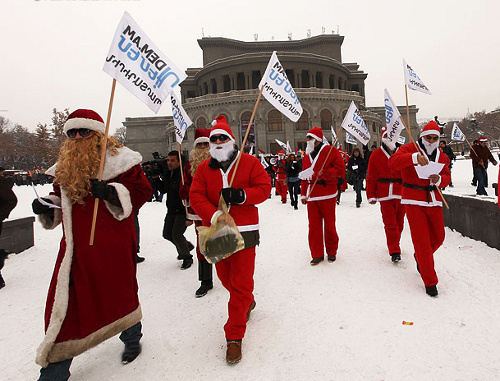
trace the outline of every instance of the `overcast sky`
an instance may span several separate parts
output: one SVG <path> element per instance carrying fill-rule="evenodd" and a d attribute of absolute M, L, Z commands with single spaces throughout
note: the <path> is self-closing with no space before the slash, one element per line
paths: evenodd
<path fill-rule="evenodd" d="M 102 68 L 115 31 L 124 11 L 128 11 L 143 30 L 180 69 L 202 66 L 202 52 L 197 43 L 204 29 L 205 36 L 230 38 L 252 42 L 256 33 L 259 40 L 286 40 L 289 32 L 294 40 L 306 38 L 308 28 L 313 36 L 322 33 L 323 26 L 328 34 L 339 29 L 340 35 L 345 36 L 342 50 L 343 62 L 357 62 L 368 77 L 366 81 L 366 106 L 383 106 L 383 90 L 387 87 L 397 105 L 405 105 L 402 61 L 404 57 L 432 92 L 432 96 L 413 91 L 409 91 L 409 101 L 420 109 L 417 118 L 450 117 L 463 118 L 468 111 L 491 111 L 500 105 L 500 0 L 430 0 L 408 1 L 344 0 L 282 1 L 256 0 L 251 1 L 91 0 L 0 0 L 0 34 L 1 40 L 0 73 L 0 114 L 34 131 L 38 122 L 50 123 L 52 109 L 92 108 L 106 118 L 112 79 Z M 111 123 L 112 131 L 128 117 L 146 117 L 155 115 L 150 109 L 117 83 Z M 157 115 L 171 115 L 170 105 L 167 100 Z"/>

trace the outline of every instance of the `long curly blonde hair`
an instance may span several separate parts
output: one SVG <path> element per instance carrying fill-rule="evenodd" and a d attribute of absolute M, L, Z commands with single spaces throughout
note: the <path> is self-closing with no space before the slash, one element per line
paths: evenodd
<path fill-rule="evenodd" d="M 194 177 L 196 171 L 199 164 L 209 158 L 210 158 L 209 147 L 205 147 L 207 148 L 194 148 L 191 152 L 191 175 Z"/>
<path fill-rule="evenodd" d="M 104 135 L 96 131 L 92 131 L 92 137 L 81 139 L 67 139 L 63 144 L 60 150 L 57 165 L 55 172 L 55 180 L 66 192 L 72 203 L 84 204 L 83 199 L 88 195 L 90 187 L 90 178 L 97 178 L 101 159 L 101 149 L 104 139 Z M 115 137 L 108 137 L 106 146 L 109 154 L 114 155 L 118 154 L 117 148 L 124 147 Z"/>

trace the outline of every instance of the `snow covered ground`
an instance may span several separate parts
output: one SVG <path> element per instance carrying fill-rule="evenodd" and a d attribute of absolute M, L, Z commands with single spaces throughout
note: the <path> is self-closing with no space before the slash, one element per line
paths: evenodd
<path fill-rule="evenodd" d="M 143 352 L 133 364 L 121 365 L 120 358 L 123 345 L 116 336 L 73 360 L 71 380 L 392 380 L 500 380 L 500 251 L 447 229 L 445 243 L 434 256 L 440 282 L 438 298 L 428 297 L 415 265 L 408 226 L 404 230 L 402 240 L 402 262 L 392 264 L 386 249 L 379 206 L 367 204 L 365 198 L 360 209 L 355 209 L 354 191 L 350 188 L 342 197 L 341 205 L 337 209 L 337 227 L 340 238 L 338 260 L 332 264 L 324 262 L 312 268 L 307 241 L 307 219 L 305 207 L 300 205 L 297 212 L 274 196 L 260 206 L 261 243 L 258 249 L 255 276 L 255 294 L 257 306 L 252 315 L 243 344 L 243 360 L 238 364 L 229 367 L 225 361 L 225 341 L 222 327 L 226 320 L 228 295 L 215 276 L 215 288 L 200 300 L 193 296 L 198 284 L 196 264 L 186 271 L 182 271 L 173 245 L 161 237 L 165 204 L 148 203 L 141 210 L 141 253 L 147 260 L 137 266 L 143 315 Z M 35 352 L 43 336 L 43 312 L 46 295 L 62 230 L 46 231 L 35 223 L 35 247 L 10 257 L 2 272 L 7 284 L 0 292 L 0 380 L 32 380 L 37 378 L 39 368 L 34 362 Z M 472 195 L 470 160 L 456 161 L 452 174 L 455 187 L 445 191 Z M 20 202 L 10 217 L 14 218 L 32 215 L 30 205 L 34 195 L 31 187 L 14 187 Z M 498 166 L 489 168 L 490 183 L 489 194 L 494 194 L 491 185 L 498 177 Z M 186 232 L 191 242 L 196 241 L 193 227 Z M 45 195 L 51 188 L 45 185 L 39 192 Z M 403 320 L 415 324 L 402 325 Z"/>

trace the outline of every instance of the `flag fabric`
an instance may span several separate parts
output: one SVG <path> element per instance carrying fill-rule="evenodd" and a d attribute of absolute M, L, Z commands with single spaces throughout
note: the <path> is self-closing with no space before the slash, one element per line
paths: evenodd
<path fill-rule="evenodd" d="M 266 161 L 263 155 L 261 155 L 261 163 L 265 169 L 269 167 L 269 165 Z"/>
<path fill-rule="evenodd" d="M 456 123 L 454 123 L 451 134 L 451 140 L 456 141 L 462 141 L 462 142 L 466 140 L 466 138 L 465 136 Z"/>
<path fill-rule="evenodd" d="M 170 95 L 171 95 L 171 99 L 173 118 L 174 122 L 175 130 L 176 141 L 181 144 L 184 138 L 187 129 L 192 123 L 192 122 L 182 106 L 181 102 L 177 98 L 173 91 Z"/>
<path fill-rule="evenodd" d="M 286 148 L 287 148 L 286 153 L 289 154 L 293 152 L 289 143 L 289 141 L 287 141 Z"/>
<path fill-rule="evenodd" d="M 167 96 L 174 87 L 185 79 L 187 75 L 168 59 L 148 37 L 127 12 L 125 12 L 116 31 L 104 65 L 103 70 L 114 78 L 152 110 L 157 113 Z"/>
<path fill-rule="evenodd" d="M 399 136 L 397 140 L 397 144 L 398 143 L 402 145 L 404 145 L 406 140 L 407 139 L 403 136 Z"/>
<path fill-rule="evenodd" d="M 283 142 L 277 139 L 275 139 L 275 140 L 279 146 L 283 149 L 284 152 L 287 152 L 287 145 Z"/>
<path fill-rule="evenodd" d="M 401 119 L 401 115 L 398 110 L 389 93 L 387 89 L 384 90 L 385 114 L 386 118 L 387 138 L 389 140 L 394 144 L 397 142 L 401 132 L 404 128 L 404 125 Z"/>
<path fill-rule="evenodd" d="M 361 117 L 360 113 L 356 107 L 353 100 L 350 105 L 349 109 L 342 123 L 342 127 L 350 134 L 360 141 L 363 145 L 367 145 L 370 139 L 370 133 L 364 121 Z"/>
<path fill-rule="evenodd" d="M 333 145 L 336 139 L 337 138 L 336 133 L 333 127 L 334 126 L 331 126 L 332 138 L 332 145 Z"/>
<path fill-rule="evenodd" d="M 254 146 L 251 146 L 250 148 L 249 155 L 253 155 L 253 152 Z"/>
<path fill-rule="evenodd" d="M 405 83 L 410 89 L 422 92 L 426 94 L 432 95 L 432 94 L 427 87 L 413 69 L 408 65 L 404 59 L 403 58 L 404 68 Z"/>
<path fill-rule="evenodd" d="M 346 143 L 353 145 L 357 145 L 357 140 L 348 133 L 346 133 Z"/>
<path fill-rule="evenodd" d="M 325 136 L 323 136 L 323 142 L 322 140 L 323 144 L 328 145 L 330 145 L 329 141 L 327 140 Z"/>
<path fill-rule="evenodd" d="M 303 111 L 300 102 L 291 85 L 287 77 L 284 69 L 278 59 L 276 52 L 274 50 L 265 72 L 259 84 L 259 89 L 263 88 L 262 93 L 266 100 L 284 115 L 294 122 L 297 122 Z"/>

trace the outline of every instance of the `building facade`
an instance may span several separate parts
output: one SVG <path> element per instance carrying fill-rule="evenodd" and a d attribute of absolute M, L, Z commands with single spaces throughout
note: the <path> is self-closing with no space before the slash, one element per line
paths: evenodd
<path fill-rule="evenodd" d="M 247 129 L 259 92 L 258 86 L 273 51 L 277 51 L 278 56 L 304 110 L 300 119 L 295 123 L 285 117 L 263 98 L 255 111 L 255 116 L 249 139 L 249 144 L 255 146 L 254 152 L 276 153 L 280 149 L 275 139 L 289 143 L 292 148 L 304 148 L 306 131 L 315 126 L 321 126 L 327 139 L 331 140 L 332 130 L 340 131 L 339 142 L 345 149 L 345 133 L 340 126 L 351 102 L 354 101 L 367 125 L 372 137 L 369 145 L 380 146 L 380 128 L 385 125 L 385 107 L 365 107 L 365 81 L 367 74 L 360 70 L 358 64 L 342 62 L 341 47 L 345 37 L 335 34 L 323 35 L 292 41 L 245 42 L 224 38 L 202 38 L 197 41 L 203 52 L 203 68 L 189 68 L 185 71 L 188 76 L 181 84 L 181 95 L 184 108 L 195 125 L 189 128 L 182 146 L 183 153 L 192 149 L 195 128 L 211 128 L 212 119 L 221 114 L 225 116 L 239 145 Z M 124 124 L 127 128 L 127 142 L 130 147 L 149 157 L 150 152 L 158 151 L 163 154 L 177 147 L 173 133 L 174 128 L 172 117 L 154 118 L 127 118 Z M 418 125 L 416 119 L 417 107 L 411 106 L 410 111 L 412 134 L 417 137 Z M 352 150 L 353 146 L 348 144 L 348 149 Z M 160 138 L 164 141 L 154 141 Z"/>

